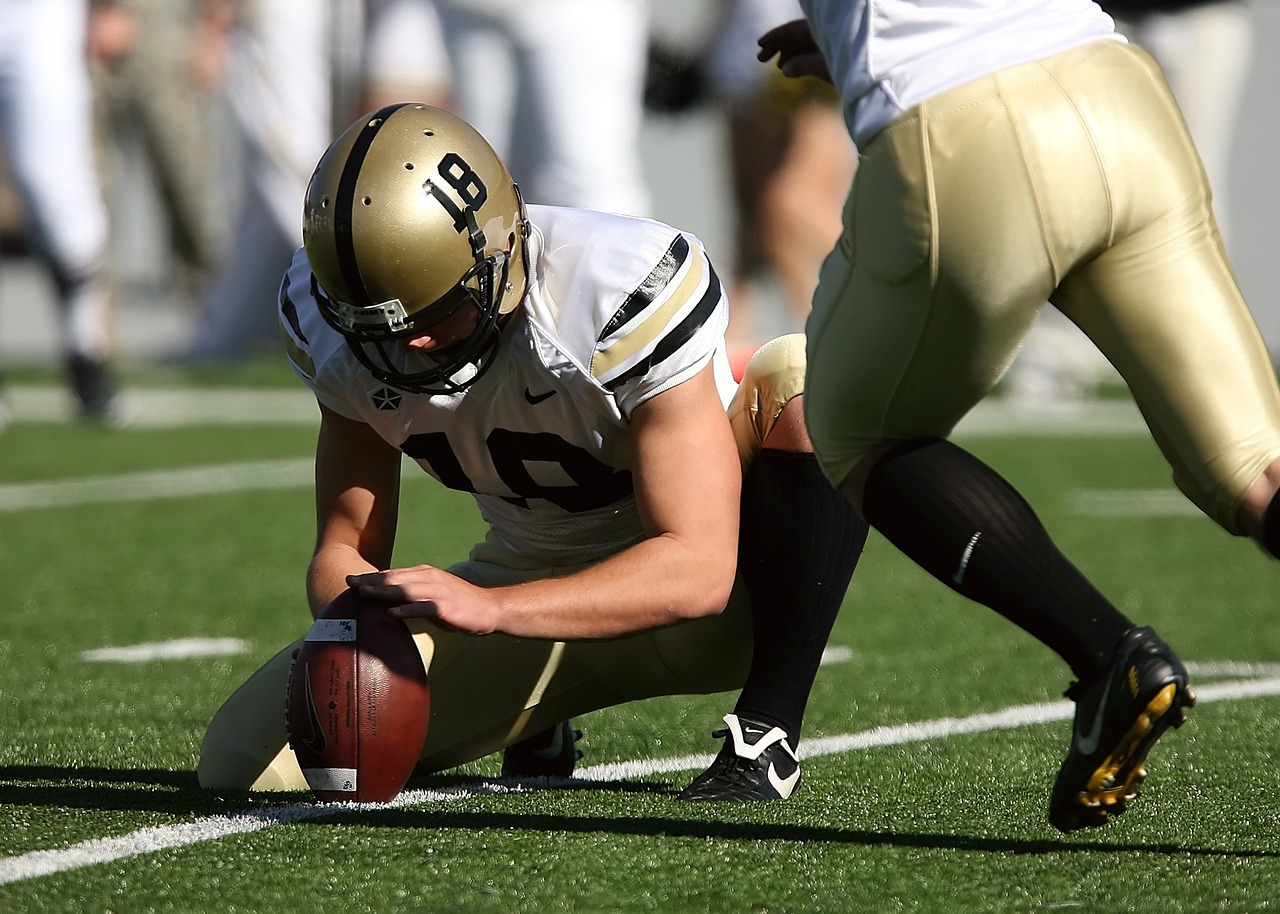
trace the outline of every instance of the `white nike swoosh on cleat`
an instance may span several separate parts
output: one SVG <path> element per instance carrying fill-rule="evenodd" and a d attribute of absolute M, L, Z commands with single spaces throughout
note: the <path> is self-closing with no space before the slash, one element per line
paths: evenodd
<path fill-rule="evenodd" d="M 563 748 L 563 729 L 560 727 L 556 727 L 554 733 L 548 746 L 540 749 L 533 749 L 531 754 L 540 759 L 549 759 L 554 758 L 560 754 Z"/>
<path fill-rule="evenodd" d="M 957 585 L 961 584 L 980 538 L 982 535 L 982 531 L 976 531 L 969 541 L 962 554 L 959 565 L 956 571 L 952 576 L 953 582 Z"/>
<path fill-rule="evenodd" d="M 1105 687 L 1104 692 L 1098 704 L 1091 728 L 1086 734 L 1080 735 L 1077 729 L 1078 744 L 1083 754 L 1092 755 L 1097 749 L 1102 727 L 1103 714 L 1111 686 L 1114 681 L 1113 677 L 1108 676 L 1108 680 Z"/>
<path fill-rule="evenodd" d="M 778 793 L 781 799 L 786 799 L 791 795 L 800 777 L 800 770 L 798 766 L 789 777 L 783 778 L 778 775 L 774 764 L 770 763 L 767 772 L 767 776 L 770 783 Z"/>

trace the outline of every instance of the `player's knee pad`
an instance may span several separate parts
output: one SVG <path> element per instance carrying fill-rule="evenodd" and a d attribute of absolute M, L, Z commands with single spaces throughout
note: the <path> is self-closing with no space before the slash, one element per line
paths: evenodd
<path fill-rule="evenodd" d="M 804 335 L 799 333 L 781 336 L 762 345 L 749 360 L 728 412 L 744 467 L 750 463 L 787 403 L 804 392 L 806 361 Z"/>

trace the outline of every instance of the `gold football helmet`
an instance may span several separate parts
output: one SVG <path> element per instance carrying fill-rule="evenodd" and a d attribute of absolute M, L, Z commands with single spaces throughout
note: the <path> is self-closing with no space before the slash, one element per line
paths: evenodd
<path fill-rule="evenodd" d="M 499 339 L 499 318 L 513 310 L 524 296 L 527 280 L 527 224 L 523 200 L 506 166 L 483 137 L 467 123 L 445 111 L 422 104 L 396 104 L 361 117 L 332 143 L 318 163 L 306 192 L 302 238 L 312 271 L 313 292 L 326 321 L 344 336 L 355 355 L 384 383 L 404 390 L 433 394 L 459 391 L 478 379 L 491 364 Z M 478 310 L 478 321 L 471 335 L 446 349 L 423 354 L 394 341 L 422 335 L 431 327 L 469 306 Z"/>

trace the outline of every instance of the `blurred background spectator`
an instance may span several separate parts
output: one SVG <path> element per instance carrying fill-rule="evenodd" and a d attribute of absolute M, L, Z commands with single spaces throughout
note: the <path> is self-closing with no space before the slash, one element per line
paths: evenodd
<path fill-rule="evenodd" d="M 301 201 L 316 161 L 327 146 L 339 117 L 348 121 L 356 103 L 353 93 L 363 39 L 363 8 L 360 2 L 337 0 L 201 0 L 201 86 L 224 83 L 232 128 L 237 141 L 236 186 L 219 189 L 220 205 L 232 207 L 230 246 L 205 296 L 195 329 L 181 357 L 188 362 L 224 362 L 238 360 L 273 347 L 278 338 L 272 304 L 293 251 L 301 244 Z"/>
<path fill-rule="evenodd" d="M 736 154 L 757 151 L 732 141 L 735 121 L 745 120 L 767 68 L 755 69 L 753 25 L 738 33 L 747 58 L 729 52 L 735 15 L 740 23 L 783 0 L 724 0 L 715 4 L 668 0 L 608 0 L 434 0 L 273 0 L 216 0 L 116 0 L 134 15 L 137 30 L 129 53 L 97 63 L 101 122 L 120 126 L 103 81 L 116 82 L 126 67 L 144 67 L 140 48 L 156 15 L 175 23 L 199 9 L 188 46 L 204 82 L 192 81 L 184 115 L 213 132 L 200 173 L 213 202 L 207 214 L 224 244 L 204 293 L 191 307 L 184 276 L 199 268 L 188 258 L 135 121 L 104 138 L 112 230 L 108 238 L 120 287 L 115 336 L 118 367 L 146 373 L 178 351 L 208 343 L 215 360 L 233 363 L 260 351 L 265 361 L 276 360 L 274 306 L 277 283 L 300 223 L 302 190 L 318 153 L 300 148 L 322 149 L 337 124 L 384 101 L 416 99 L 460 109 L 457 86 L 498 93 L 491 110 L 545 124 L 532 91 L 521 86 L 517 59 L 530 66 L 543 55 L 502 36 L 501 15 L 517 16 L 521 6 L 564 11 L 580 2 L 594 14 L 593 27 L 608 33 L 598 47 L 612 48 L 619 22 L 631 22 L 620 58 L 642 62 L 618 68 L 620 105 L 634 112 L 641 102 L 635 82 L 646 74 L 640 37 L 674 53 L 685 72 L 698 75 L 697 101 L 673 115 L 669 101 L 617 120 L 639 119 L 638 132 L 614 131 L 609 143 L 627 164 L 626 190 L 611 203 L 561 197 L 553 180 L 541 186 L 531 171 L 521 175 L 523 190 L 552 199 L 640 211 L 699 233 L 735 294 L 734 338 L 750 342 L 800 318 L 787 302 L 805 302 L 805 293 L 788 295 L 768 260 L 768 239 L 751 238 L 752 224 L 783 226 L 785 216 L 749 216 L 752 207 L 763 208 L 768 175 L 786 173 L 780 160 L 761 154 L 756 161 L 760 183 L 752 183 Z M 1280 81 L 1280 59 L 1258 52 L 1249 60 L 1235 142 L 1227 144 L 1229 187 L 1216 193 L 1240 281 L 1274 350 L 1280 343 L 1280 310 L 1273 302 L 1273 214 L 1280 210 L 1280 182 L 1272 181 L 1277 122 L 1270 88 Z M 34 244 L 27 207 L 11 179 L 0 178 L 0 359 L 23 379 L 26 365 L 42 375 L 67 368 L 66 343 L 72 324 Z M 593 70 L 573 64 L 562 101 L 583 82 L 590 98 L 566 104 L 570 131 L 593 132 L 615 121 L 599 115 L 611 66 Z M 1 72 L 9 80 L 16 40 L 32 45 L 17 12 L 37 8 L 83 10 L 89 0 L 0 0 Z M 495 55 L 454 56 L 444 25 L 446 5 L 488 22 Z M 1280 40 L 1280 4 L 1254 2 L 1248 8 L 1257 47 Z M 268 191 L 272 171 L 291 173 L 292 190 Z M 823 224 L 819 202 L 797 207 L 812 228 Z M 219 284 L 245 290 L 222 298 L 233 307 L 215 306 L 211 291 Z M 1045 344 L 1051 358 L 1069 359 L 1072 347 Z M 257 68 L 278 68 L 279 92 Z M 463 84 L 464 59 L 482 75 Z M 300 18 L 295 25 L 271 26 L 293 12 Z M 573 32 L 566 31 L 560 49 L 567 57 Z M 726 60 L 745 72 L 719 73 Z M 791 229 L 780 240 L 795 241 L 803 234 Z M 43 127 L 63 125 L 66 117 L 45 120 Z M 807 199 L 792 189 L 783 202 Z M 783 148 L 772 138 L 759 151 Z M 113 314 L 105 308 L 108 342 Z M 533 134 L 518 134 L 532 149 Z M 269 51 L 269 32 L 280 44 Z M 267 81 L 255 90 L 252 75 Z"/>
<path fill-rule="evenodd" d="M 456 113 L 474 125 L 503 157 L 528 201 L 634 214 L 650 214 L 651 201 L 638 146 L 648 38 L 648 0 L 436 0 L 449 54 Z"/>
<path fill-rule="evenodd" d="M 715 112 L 724 118 L 723 156 L 728 168 L 733 237 L 731 257 L 719 256 L 730 290 L 731 314 L 728 341 L 734 363 L 740 365 L 763 340 L 804 328 L 821 263 L 841 234 L 841 207 L 856 165 L 856 152 L 845 128 L 834 87 L 813 78 L 786 79 L 772 62 L 757 61 L 757 38 L 770 28 L 802 16 L 797 0 L 722 0 L 701 41 L 692 45 L 652 44 L 646 103 L 651 110 L 669 114 L 705 117 Z"/>
<path fill-rule="evenodd" d="M 47 269 L 58 314 L 59 357 L 69 380 L 78 414 L 91 421 L 111 421 L 117 418 L 118 397 L 109 365 L 112 354 L 111 290 L 108 274 L 109 223 L 94 155 L 92 94 L 88 67 L 89 7 L 86 0 L 0 0 L 0 140 L 16 194 L 9 199 L 13 239 L 21 232 L 21 250 L 32 253 Z M 95 49 L 104 56 L 124 54 L 129 35 L 104 35 Z M 37 304 L 27 297 L 4 296 L 0 307 L 24 312 Z"/>
<path fill-rule="evenodd" d="M 129 167 L 142 167 L 155 196 L 161 222 L 158 249 L 153 253 L 159 268 L 152 280 L 172 288 L 192 307 L 207 286 L 221 255 L 229 221 L 218 204 L 221 157 L 215 127 L 220 87 L 198 79 L 196 66 L 205 53 L 195 42 L 208 35 L 199 27 L 200 0 L 120 0 L 95 6 L 91 31 L 99 164 L 107 200 L 117 218 L 113 220 L 113 235 L 119 239 L 131 229 L 119 216 L 128 208 L 123 196 L 135 192 L 134 186 L 122 186 L 122 174 Z M 114 54 L 100 50 L 96 45 L 116 48 Z"/>
<path fill-rule="evenodd" d="M 405 101 L 417 101 L 453 110 L 452 81 L 449 57 L 435 0 L 368 0 L 363 62 L 360 71 L 360 111 L 374 110 L 388 104 Z"/>

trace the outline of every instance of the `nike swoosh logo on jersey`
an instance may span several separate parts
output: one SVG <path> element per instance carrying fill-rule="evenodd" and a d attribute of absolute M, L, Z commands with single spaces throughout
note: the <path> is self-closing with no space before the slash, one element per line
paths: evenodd
<path fill-rule="evenodd" d="M 530 389 L 526 387 L 524 393 L 526 401 L 531 405 L 535 405 L 542 402 L 547 399 L 556 394 L 557 390 L 553 389 L 546 392 L 535 395 Z"/>
<path fill-rule="evenodd" d="M 767 771 L 767 776 L 770 783 L 778 793 L 781 799 L 785 799 L 790 796 L 800 778 L 800 770 L 798 766 L 789 777 L 783 778 L 778 775 L 774 764 L 771 762 Z"/>
<path fill-rule="evenodd" d="M 1082 735 L 1077 731 L 1077 737 L 1080 750 L 1084 755 L 1091 755 L 1097 750 L 1102 728 L 1103 716 L 1113 679 L 1109 677 L 1100 701 L 1097 706 L 1094 718 L 1090 730 Z"/>

